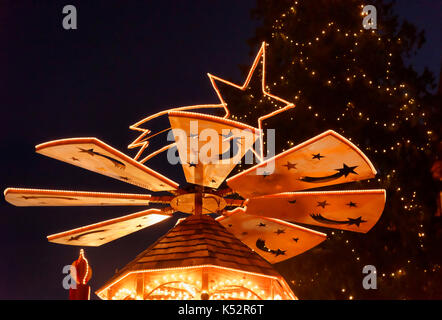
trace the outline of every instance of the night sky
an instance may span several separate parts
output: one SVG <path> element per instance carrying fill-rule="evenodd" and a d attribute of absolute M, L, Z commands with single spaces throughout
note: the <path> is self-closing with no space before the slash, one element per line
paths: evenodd
<path fill-rule="evenodd" d="M 219 103 L 207 76 L 207 72 L 241 84 L 244 78 L 239 65 L 250 65 L 256 52 L 246 44 L 253 35 L 258 22 L 251 20 L 250 11 L 254 6 L 254 0 L 180 1 L 0 1 L 0 100 L 2 115 L 0 187 L 22 187 L 113 192 L 149 193 L 149 191 L 34 153 L 34 145 L 56 139 L 76 137 L 96 137 L 133 157 L 137 151 L 127 149 L 127 145 L 137 137 L 137 133 L 129 130 L 129 126 L 149 115 L 168 108 L 196 104 Z M 140 211 L 144 207 L 121 207 L 21 208 L 10 205 L 1 197 L 0 267 L 0 299 L 68 299 L 68 292 L 62 288 L 63 266 L 70 264 L 78 257 L 79 247 L 58 245 L 46 242 L 47 235 Z M 97 248 L 86 248 L 86 256 L 93 269 L 91 284 L 93 292 L 114 274 L 115 268 L 121 268 L 171 227 L 177 219 L 171 219 L 154 227 L 148 228 Z M 427 42 L 417 57 L 410 61 L 420 72 L 426 64 L 438 79 L 442 54 L 441 42 L 442 1 L 419 0 L 411 1 L 398 1 L 397 12 L 427 31 Z M 74 4 L 78 11 L 78 30 L 67 30 L 62 29 L 62 7 L 68 4 Z M 184 182 L 181 168 L 169 166 L 159 159 L 146 165 L 179 182 Z"/>

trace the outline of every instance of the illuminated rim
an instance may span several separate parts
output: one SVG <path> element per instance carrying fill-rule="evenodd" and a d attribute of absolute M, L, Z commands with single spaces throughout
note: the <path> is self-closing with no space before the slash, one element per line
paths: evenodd
<path fill-rule="evenodd" d="M 106 290 L 118 282 L 122 281 L 125 278 L 132 274 L 143 273 L 157 272 L 166 271 L 187 270 L 203 268 L 212 268 L 225 270 L 237 272 L 254 276 L 262 277 L 274 280 L 280 282 L 284 288 L 293 299 L 295 299 L 295 297 L 291 290 L 288 286 L 285 281 L 282 277 L 278 277 L 257 273 L 242 270 L 231 268 L 213 265 L 197 265 L 199 266 L 180 267 L 157 269 L 150 269 L 130 271 L 123 275 L 122 275 L 109 284 L 103 288 L 96 291 L 96 294 L 101 297 L 101 294 Z"/>
<path fill-rule="evenodd" d="M 213 105 L 215 104 L 208 104 L 204 105 L 196 105 L 188 106 L 173 108 L 166 110 L 162 111 L 147 117 L 134 124 L 129 127 L 132 130 L 142 132 L 142 134 L 138 137 L 130 144 L 128 146 L 129 149 L 134 149 L 132 148 L 141 147 L 137 154 L 134 158 L 134 160 L 137 160 L 148 146 L 150 142 L 147 140 L 151 137 L 144 137 L 152 132 L 150 131 L 152 130 L 140 128 L 141 125 L 153 119 L 161 116 L 166 114 L 171 111 L 186 110 L 204 109 L 221 108 L 225 108 L 224 104 Z M 152 155 L 150 155 L 141 161 L 143 163 Z M 165 150 L 160 149 L 155 153 L 157 154 Z M 158 133 L 151 135 L 152 137 Z M 164 130 L 159 132 L 166 131 Z M 169 130 L 169 128 L 165 130 Z"/>
<path fill-rule="evenodd" d="M 353 190 L 331 191 L 320 191 L 298 192 L 286 192 L 267 195 L 260 196 L 252 198 L 250 198 L 251 200 L 260 199 L 283 198 L 296 196 L 311 195 L 344 195 L 348 194 L 355 195 L 370 194 L 374 195 L 378 194 L 382 194 L 386 197 L 386 189 L 372 189 L 370 190 Z"/>
<path fill-rule="evenodd" d="M 110 225 L 116 223 L 121 222 L 148 215 L 154 214 L 163 216 L 166 218 L 170 217 L 170 215 L 164 213 L 158 209 L 147 209 L 149 210 L 142 211 L 132 214 L 117 218 L 108 220 L 101 222 L 82 227 L 63 232 L 47 236 L 48 242 L 56 239 L 74 234 L 80 232 L 88 231 L 95 228 Z"/>
<path fill-rule="evenodd" d="M 88 261 L 85 257 L 84 255 L 84 251 L 82 248 L 80 251 L 80 257 L 85 260 L 86 264 L 86 272 L 83 278 L 82 283 L 82 284 L 86 284 L 87 277 L 89 273 L 89 265 Z"/>
<path fill-rule="evenodd" d="M 67 145 L 79 143 L 86 143 L 94 144 L 104 149 L 115 156 L 122 159 L 128 163 L 166 183 L 171 187 L 175 189 L 178 188 L 179 185 L 175 182 L 155 171 L 149 168 L 138 162 L 126 155 L 101 141 L 96 138 L 70 138 L 68 139 L 63 139 L 51 141 L 37 145 L 35 148 L 37 153 L 41 153 L 45 149 L 50 147 Z"/>
<path fill-rule="evenodd" d="M 264 96 L 267 96 L 285 104 L 285 107 L 277 109 L 270 113 L 260 117 L 258 120 L 258 129 L 253 129 L 258 130 L 261 138 L 262 125 L 262 121 L 294 107 L 294 104 L 272 94 L 266 90 L 265 82 L 266 56 L 266 43 L 262 42 L 261 46 L 250 69 L 246 79 L 242 86 L 233 83 L 213 75 L 209 73 L 207 74 L 214 89 L 221 103 L 219 104 L 210 104 L 186 106 L 174 108 L 159 112 L 145 118 L 128 128 L 141 132 L 141 135 L 128 145 L 129 149 L 140 147 L 140 149 L 134 159 L 138 160 L 141 155 L 148 146 L 150 138 L 169 129 L 158 132 L 149 137 L 146 137 L 152 130 L 140 128 L 141 125 L 153 119 L 170 112 L 176 112 L 186 110 L 206 109 L 217 108 L 223 108 L 225 112 L 224 119 L 228 119 L 230 112 L 216 84 L 216 81 L 220 81 L 243 91 L 246 89 L 250 81 L 257 66 L 261 60 L 263 65 L 261 83 L 261 89 Z M 174 146 L 176 144 L 172 143 L 150 154 L 140 161 L 142 163 L 162 152 Z M 260 139 L 261 155 L 258 155 L 252 147 L 253 151 L 261 162 L 263 157 L 263 139 Z"/>
<path fill-rule="evenodd" d="M 41 189 L 13 188 L 8 188 L 4 190 L 4 194 L 5 198 L 8 194 L 31 194 L 52 195 L 56 195 L 86 197 L 91 197 L 111 199 L 125 199 L 129 200 L 133 199 L 149 201 L 152 196 L 147 194 L 137 194 L 115 193 L 98 192 L 80 191 L 59 190 Z"/>
<path fill-rule="evenodd" d="M 252 131 L 256 134 L 260 134 L 261 130 L 243 123 L 236 121 L 211 115 L 204 114 L 192 112 L 174 111 L 172 111 L 168 113 L 169 117 L 178 117 L 189 118 L 208 121 L 215 122 L 222 124 L 227 124 L 225 125 L 233 126 L 239 129 L 248 129 Z"/>
<path fill-rule="evenodd" d="M 356 153 L 360 155 L 369 167 L 374 177 L 377 173 L 377 172 L 373 165 L 366 155 L 355 145 L 353 143 L 334 131 L 332 130 L 328 130 L 323 133 L 304 142 L 271 158 L 261 163 L 238 174 L 226 180 L 227 183 L 234 180 L 255 170 L 268 164 L 269 162 L 274 161 L 291 153 L 298 150 L 303 148 L 327 136 L 332 136 L 336 138 L 351 147 Z"/>
<path fill-rule="evenodd" d="M 165 287 L 168 285 L 170 285 L 176 283 L 184 283 L 188 286 L 196 289 L 198 288 L 194 285 L 187 283 L 183 281 L 171 281 L 169 282 L 163 283 L 159 285 L 150 291 L 149 293 L 145 294 L 143 298 L 146 299 L 145 297 L 148 297 L 152 295 L 156 290 L 162 288 L 160 287 Z M 188 292 L 191 297 L 194 298 L 194 296 L 189 290 L 185 289 L 184 290 Z"/>
<path fill-rule="evenodd" d="M 258 127 L 260 131 L 262 128 L 262 121 L 278 114 L 287 110 L 295 107 L 294 104 L 289 102 L 266 91 L 265 81 L 266 59 L 266 43 L 262 42 L 260 49 L 249 71 L 247 78 L 242 86 L 237 85 L 231 82 L 210 74 L 208 74 L 213 87 L 217 94 L 219 99 L 224 107 L 226 111 L 226 119 L 230 114 L 227 105 L 223 99 L 221 94 L 216 84 L 215 80 L 219 81 L 234 87 L 243 91 L 246 89 L 261 58 L 262 58 L 262 69 L 261 88 L 263 95 L 270 97 L 283 103 L 287 106 L 277 109 L 270 113 L 259 118 L 258 119 Z M 259 157 L 262 161 L 263 155 L 263 139 L 260 139 L 261 154 Z"/>

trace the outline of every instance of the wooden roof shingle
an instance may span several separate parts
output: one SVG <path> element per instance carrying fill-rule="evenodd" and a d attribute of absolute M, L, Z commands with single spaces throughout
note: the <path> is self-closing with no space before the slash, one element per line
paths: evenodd
<path fill-rule="evenodd" d="M 160 269 L 197 266 L 202 265 L 212 265 L 242 270 L 249 272 L 258 273 L 279 278 L 281 275 L 274 269 L 270 263 L 265 260 L 255 252 L 229 232 L 221 224 L 211 217 L 206 215 L 192 215 L 182 221 L 148 248 L 140 254 L 131 262 L 114 275 L 103 287 L 111 283 L 128 272 L 153 269 Z"/>

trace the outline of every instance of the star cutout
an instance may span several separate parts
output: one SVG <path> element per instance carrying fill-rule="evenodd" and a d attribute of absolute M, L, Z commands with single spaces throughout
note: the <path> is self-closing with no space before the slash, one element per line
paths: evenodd
<path fill-rule="evenodd" d="M 296 163 L 292 163 L 288 161 L 287 160 L 287 164 L 282 166 L 288 167 L 287 168 L 287 170 L 294 169 L 296 169 Z"/>
<path fill-rule="evenodd" d="M 274 251 L 275 256 L 284 255 L 285 255 L 286 250 L 282 250 L 278 248 L 276 251 Z"/>
<path fill-rule="evenodd" d="M 357 207 L 357 203 L 355 203 L 351 201 L 345 205 L 348 205 L 346 206 L 353 207 Z"/>
<path fill-rule="evenodd" d="M 143 226 L 140 224 L 135 227 L 140 228 Z"/>
<path fill-rule="evenodd" d="M 298 242 L 299 238 L 291 238 L 296 242 Z"/>
<path fill-rule="evenodd" d="M 348 220 L 348 225 L 353 225 L 353 224 L 357 226 L 358 228 L 360 224 L 361 223 L 368 222 L 364 220 L 363 221 L 361 215 L 360 217 L 356 218 L 357 219 L 347 218 Z"/>
<path fill-rule="evenodd" d="M 189 167 L 195 167 L 196 169 L 196 163 L 191 162 L 193 163 L 188 163 Z"/>
<path fill-rule="evenodd" d="M 321 160 L 321 158 L 323 158 L 326 156 L 321 156 L 319 152 L 318 154 L 311 154 L 313 155 L 312 159 L 316 159 Z"/>
<path fill-rule="evenodd" d="M 336 171 L 340 171 L 338 172 L 346 177 L 351 173 L 356 174 L 358 174 L 353 170 L 358 167 L 356 166 L 350 166 L 352 167 L 347 166 L 344 162 L 343 167 L 344 168 L 339 169 L 335 169 Z"/>
<path fill-rule="evenodd" d="M 288 200 L 288 203 L 293 204 L 297 203 L 296 202 L 296 200 Z"/>
<path fill-rule="evenodd" d="M 266 44 L 263 42 L 245 81 L 242 87 L 233 83 L 215 76 L 208 74 L 211 82 L 226 113 L 226 118 L 237 120 L 250 125 L 261 129 L 262 125 L 262 121 L 284 111 L 293 108 L 293 104 L 268 92 L 268 87 L 265 83 L 265 54 Z"/>
<path fill-rule="evenodd" d="M 327 203 L 326 199 L 325 201 L 320 202 L 319 201 L 317 206 L 319 207 L 319 206 L 323 208 L 326 208 L 324 207 L 331 204 Z"/>
<path fill-rule="evenodd" d="M 81 161 L 79 159 L 75 157 L 71 157 L 72 160 L 75 161 Z"/>
<path fill-rule="evenodd" d="M 261 222 L 256 226 L 261 227 L 266 227 L 266 224 L 265 224 Z"/>
<path fill-rule="evenodd" d="M 276 229 L 278 230 L 274 232 L 278 235 L 279 235 L 286 232 L 285 231 L 284 229 Z"/>

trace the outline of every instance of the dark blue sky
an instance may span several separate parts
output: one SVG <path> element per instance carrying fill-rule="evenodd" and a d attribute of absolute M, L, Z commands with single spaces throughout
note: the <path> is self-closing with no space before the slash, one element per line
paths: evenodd
<path fill-rule="evenodd" d="M 421 29 L 425 29 L 426 38 L 426 42 L 416 56 L 411 59 L 410 63 L 421 73 L 426 65 L 435 75 L 437 82 L 440 75 L 440 70 L 442 59 L 442 0 L 397 0 L 395 8 L 400 17 L 404 18 L 413 23 Z"/>
<path fill-rule="evenodd" d="M 247 41 L 253 34 L 257 22 L 250 20 L 250 11 L 254 5 L 255 0 L 129 1 L 4 1 L 0 2 L 0 101 L 2 109 L 0 187 L 28 187 L 91 190 L 114 192 L 145 192 L 135 187 L 35 154 L 33 149 L 36 144 L 59 138 L 94 136 L 129 154 L 126 147 L 137 135 L 127 128 L 145 116 L 170 107 L 218 102 L 206 74 L 208 72 L 241 83 L 243 79 L 238 66 L 248 64 L 252 59 Z M 79 248 L 48 243 L 45 236 L 51 234 L 141 210 L 133 207 L 109 208 L 15 208 L 1 198 L 0 273 L 4 276 L 0 284 L 0 299 L 67 299 L 68 293 L 61 287 L 63 266 L 70 263 L 78 256 Z M 94 271 L 91 283 L 94 291 L 111 277 L 115 269 L 123 266 L 149 245 L 173 224 L 172 220 L 154 228 L 145 230 L 98 248 L 86 248 L 86 254 Z M 412 63 L 420 70 L 427 64 L 438 77 L 441 59 L 441 1 L 399 1 L 398 12 L 427 31 L 427 43 Z M 65 31 L 61 25 L 64 4 L 75 4 L 78 10 L 78 31 Z M 154 160 L 152 167 L 175 179 L 182 179 L 180 167 L 172 172 Z"/>

